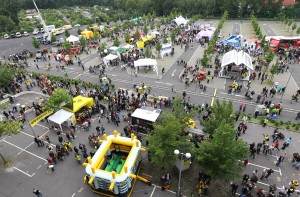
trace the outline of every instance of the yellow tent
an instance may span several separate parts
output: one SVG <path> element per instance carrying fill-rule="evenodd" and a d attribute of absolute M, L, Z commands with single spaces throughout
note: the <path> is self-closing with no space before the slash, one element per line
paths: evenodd
<path fill-rule="evenodd" d="M 86 31 L 81 32 L 81 35 L 85 37 L 87 39 L 89 39 L 93 37 L 93 32 L 88 30 L 84 30 Z"/>
<path fill-rule="evenodd" d="M 94 101 L 93 98 L 85 97 L 84 97 L 80 95 L 74 98 L 73 99 L 73 106 L 71 110 L 69 109 L 63 108 L 74 113 L 78 111 L 83 107 L 90 107 L 94 105 Z"/>

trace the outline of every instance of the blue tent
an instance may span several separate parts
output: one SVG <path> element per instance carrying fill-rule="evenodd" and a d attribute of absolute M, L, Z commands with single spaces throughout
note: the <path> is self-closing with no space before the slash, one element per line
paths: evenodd
<path fill-rule="evenodd" d="M 228 39 L 218 42 L 218 45 L 223 45 L 221 44 L 226 45 L 228 45 L 226 44 L 232 45 L 232 46 L 237 48 L 241 47 L 241 36 L 237 35 L 233 35 L 228 38 Z"/>

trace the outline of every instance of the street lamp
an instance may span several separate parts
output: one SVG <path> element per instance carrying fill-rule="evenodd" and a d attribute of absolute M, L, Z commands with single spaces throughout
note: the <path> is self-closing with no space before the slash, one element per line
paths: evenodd
<path fill-rule="evenodd" d="M 174 154 L 176 155 L 180 155 L 180 161 L 179 174 L 178 189 L 177 194 L 175 195 L 180 196 L 181 196 L 181 188 L 180 184 L 181 180 L 182 166 L 183 166 L 184 158 L 188 158 L 187 159 L 191 158 L 191 154 L 189 153 L 185 153 L 185 154 L 180 152 L 177 148 L 175 151 L 174 149 Z"/>

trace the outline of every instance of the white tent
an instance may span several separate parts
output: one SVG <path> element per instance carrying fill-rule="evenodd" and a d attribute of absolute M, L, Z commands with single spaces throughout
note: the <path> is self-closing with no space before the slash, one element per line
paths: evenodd
<path fill-rule="evenodd" d="M 150 35 L 155 38 L 158 34 L 159 35 L 161 34 L 157 31 L 152 31 L 154 32 L 150 32 Z"/>
<path fill-rule="evenodd" d="M 187 24 L 189 20 L 188 20 L 184 18 L 180 15 L 180 16 L 174 19 L 174 22 L 179 26 L 183 24 L 184 25 L 186 25 Z"/>
<path fill-rule="evenodd" d="M 133 47 L 133 46 L 129 44 L 127 44 L 121 48 L 132 49 Z"/>
<path fill-rule="evenodd" d="M 48 121 L 54 122 L 55 123 L 59 125 L 61 130 L 62 130 L 62 126 L 61 125 L 65 122 L 69 120 L 70 120 L 71 123 L 71 118 L 74 114 L 71 112 L 69 112 L 65 110 L 62 109 L 58 111 L 54 114 L 49 117 L 48 116 Z"/>
<path fill-rule="evenodd" d="M 195 40 L 198 42 L 204 37 L 208 37 L 210 41 L 213 36 L 214 32 L 215 31 L 207 30 L 201 30 L 196 36 Z"/>
<path fill-rule="evenodd" d="M 114 51 L 118 49 L 118 47 L 114 46 L 113 46 L 109 48 L 109 50 Z"/>
<path fill-rule="evenodd" d="M 134 61 L 134 66 L 137 70 L 137 67 L 148 66 L 153 66 L 153 71 L 156 72 L 157 76 L 158 74 L 157 61 L 154 59 L 139 59 L 136 61 Z"/>
<path fill-rule="evenodd" d="M 71 35 L 66 39 L 68 42 L 72 42 L 73 43 L 79 41 L 79 38 L 73 35 Z"/>
<path fill-rule="evenodd" d="M 232 63 L 233 63 L 238 66 L 243 64 L 251 70 L 253 70 L 252 60 L 250 56 L 250 55 L 243 51 L 236 52 L 238 51 L 235 50 L 231 50 L 223 56 L 222 62 L 221 66 L 222 68 Z"/>
<path fill-rule="evenodd" d="M 111 54 L 107 55 L 107 56 L 103 58 L 103 62 L 104 62 L 106 66 L 108 66 L 110 61 L 118 58 L 118 56 L 116 55 Z"/>

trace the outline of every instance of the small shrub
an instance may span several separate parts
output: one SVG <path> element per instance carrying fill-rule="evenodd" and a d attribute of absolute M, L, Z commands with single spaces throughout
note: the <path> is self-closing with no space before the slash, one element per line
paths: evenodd
<path fill-rule="evenodd" d="M 280 125 L 283 125 L 284 123 L 283 119 L 282 121 L 281 119 L 279 122 Z"/>
<path fill-rule="evenodd" d="M 260 117 L 259 119 L 259 123 L 262 124 L 264 123 L 264 117 Z"/>
<path fill-rule="evenodd" d="M 295 127 L 296 132 L 297 131 L 299 131 L 299 127 L 300 128 L 297 124 Z"/>
<path fill-rule="evenodd" d="M 290 129 L 290 125 L 286 125 L 285 129 L 288 129 L 286 130 Z"/>
<path fill-rule="evenodd" d="M 290 126 L 292 122 L 291 121 L 287 121 L 286 124 L 287 125 L 289 125 Z"/>
<path fill-rule="evenodd" d="M 274 123 L 274 124 L 277 128 L 279 125 L 279 121 L 275 120 Z"/>

